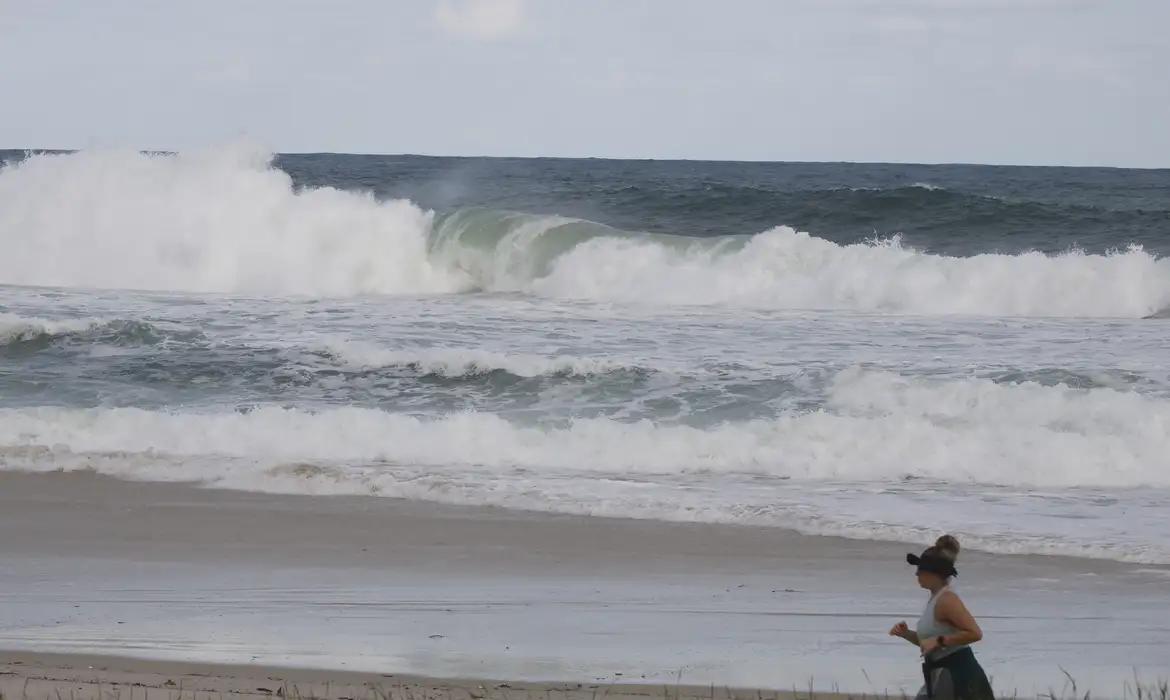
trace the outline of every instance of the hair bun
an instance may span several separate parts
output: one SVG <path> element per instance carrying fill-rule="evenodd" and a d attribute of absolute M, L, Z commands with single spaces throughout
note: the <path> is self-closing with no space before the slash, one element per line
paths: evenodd
<path fill-rule="evenodd" d="M 945 557 L 953 562 L 956 560 L 960 551 L 960 545 L 957 539 L 951 535 L 947 534 L 938 538 L 935 544 L 935 548 Z"/>

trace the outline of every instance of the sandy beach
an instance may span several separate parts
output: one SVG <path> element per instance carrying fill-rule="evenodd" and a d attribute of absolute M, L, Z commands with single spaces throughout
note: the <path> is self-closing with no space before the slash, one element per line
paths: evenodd
<path fill-rule="evenodd" d="M 440 679 L 393 675 L 236 665 L 165 662 L 119 657 L 1 652 L 0 657 L 0 693 L 3 697 L 33 700 L 58 697 L 130 700 L 135 696 L 144 700 L 178 700 L 182 698 L 230 698 L 234 700 L 268 700 L 274 697 L 367 700 L 428 700 L 433 698 L 447 700 L 598 700 L 649 700 L 660 697 L 675 700 L 731 700 L 761 697 L 761 690 L 669 684 L 662 686 L 615 683 L 528 683 L 456 678 Z M 775 700 L 808 697 L 808 691 L 772 691 L 763 696 Z M 817 693 L 817 697 L 833 700 L 847 696 L 835 693 Z"/>
<path fill-rule="evenodd" d="M 921 602 L 903 555 L 922 546 L 805 536 L 774 529 L 561 516 L 373 498 L 286 496 L 203 489 L 185 485 L 125 482 L 84 473 L 0 474 L 0 545 L 6 560 L 0 579 L 0 638 L 5 696 L 19 697 L 27 679 L 30 697 L 112 683 L 172 691 L 170 675 L 199 680 L 203 692 L 247 695 L 280 679 L 350 689 L 389 676 L 426 695 L 448 687 L 483 692 L 492 682 L 441 679 L 492 678 L 509 686 L 508 696 L 570 687 L 581 693 L 616 683 L 658 689 L 665 683 L 708 698 L 714 687 L 913 694 L 919 680 L 915 649 L 885 634 L 893 621 L 916 618 Z M 1167 569 L 1069 558 L 993 555 L 964 551 L 959 585 L 987 633 L 978 651 L 999 689 L 1024 696 L 1064 688 L 1063 668 L 1075 670 L 1080 688 L 1117 696 L 1136 675 L 1144 682 L 1170 675 L 1162 644 L 1170 635 L 1170 615 L 1163 604 Z M 335 696 L 359 698 L 354 689 Z"/>

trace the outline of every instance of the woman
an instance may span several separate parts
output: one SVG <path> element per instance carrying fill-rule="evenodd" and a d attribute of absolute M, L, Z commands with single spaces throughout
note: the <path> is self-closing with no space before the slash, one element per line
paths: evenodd
<path fill-rule="evenodd" d="M 957 572 L 954 565 L 960 549 L 957 539 L 945 534 L 921 555 L 907 554 L 907 562 L 917 567 L 917 583 L 931 594 L 915 630 L 910 630 L 904 620 L 891 629 L 889 634 L 906 640 L 920 648 L 923 659 L 924 686 L 919 692 L 916 700 L 992 700 L 992 687 L 969 645 L 982 640 L 982 632 L 958 595 L 948 587 Z"/>

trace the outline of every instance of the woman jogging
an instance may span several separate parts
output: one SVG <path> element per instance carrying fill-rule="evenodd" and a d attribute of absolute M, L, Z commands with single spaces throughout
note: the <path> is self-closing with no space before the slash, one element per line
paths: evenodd
<path fill-rule="evenodd" d="M 958 573 L 954 566 L 960 547 L 956 538 L 945 535 L 920 555 L 907 554 L 907 563 L 917 567 L 917 584 L 931 594 L 915 629 L 911 630 L 904 621 L 894 625 L 889 634 L 906 640 L 919 647 L 923 660 L 924 685 L 915 700 L 993 700 L 991 685 L 969 645 L 982 640 L 982 631 L 958 595 L 949 587 L 951 579 Z"/>

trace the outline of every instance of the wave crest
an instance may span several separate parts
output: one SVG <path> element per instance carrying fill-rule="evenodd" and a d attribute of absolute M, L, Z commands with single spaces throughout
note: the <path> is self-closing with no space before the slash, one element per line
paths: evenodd
<path fill-rule="evenodd" d="M 53 320 L 36 317 L 25 317 L 12 314 L 0 314 L 0 351 L 38 351 L 60 342 L 73 341 L 114 346 L 130 346 L 153 345 L 175 339 L 188 341 L 203 337 L 200 332 L 192 330 L 176 330 L 163 328 L 150 323 L 135 320 L 94 318 Z"/>
<path fill-rule="evenodd" d="M 100 152 L 31 156 L 0 171 L 0 284 L 285 295 L 446 294 L 475 290 L 664 305 L 729 305 L 776 309 L 833 310 L 941 315 L 1148 317 L 1170 308 L 1170 260 L 1157 258 L 1137 246 L 1109 254 L 994 254 L 960 257 L 927 254 L 904 245 L 900 238 L 842 245 L 782 226 L 760 233 L 704 238 L 626 231 L 579 219 L 487 210 L 466 210 L 439 217 L 404 200 L 380 201 L 369 195 L 323 187 L 295 189 L 288 175 L 272 167 L 270 157 L 243 148 L 175 155 Z M 915 187 L 880 196 L 945 199 L 955 194 Z"/>
<path fill-rule="evenodd" d="M 26 317 L 0 312 L 0 346 L 39 342 L 59 336 L 89 331 L 106 323 L 99 319 L 75 319 L 53 320 L 36 317 Z"/>
<path fill-rule="evenodd" d="M 853 369 L 835 375 L 824 410 L 781 410 L 772 418 L 701 427 L 599 418 L 535 425 L 515 424 L 494 414 L 460 413 L 429 419 L 357 407 L 309 411 L 268 407 L 225 413 L 158 412 L 136 409 L 0 409 L 0 447 L 35 446 L 66 447 L 75 452 L 146 452 L 172 455 L 237 457 L 273 461 L 315 461 L 341 464 L 388 463 L 443 467 L 460 464 L 504 470 L 563 471 L 592 474 L 741 473 L 788 479 L 892 482 L 908 477 L 954 483 L 1054 487 L 1170 488 L 1170 471 L 1165 470 L 1163 455 L 1170 451 L 1170 400 L 1106 388 L 1085 390 L 1029 383 L 1001 385 L 987 379 L 932 381 Z"/>
<path fill-rule="evenodd" d="M 622 372 L 642 374 L 651 372 L 648 361 L 569 356 L 555 357 L 495 352 L 481 349 L 436 347 L 389 349 L 358 341 L 338 341 L 325 344 L 323 351 L 332 363 L 349 371 L 362 372 L 387 368 L 402 368 L 423 376 L 433 376 L 447 378 L 466 378 L 502 373 L 521 378 L 554 377 L 587 377 Z"/>

